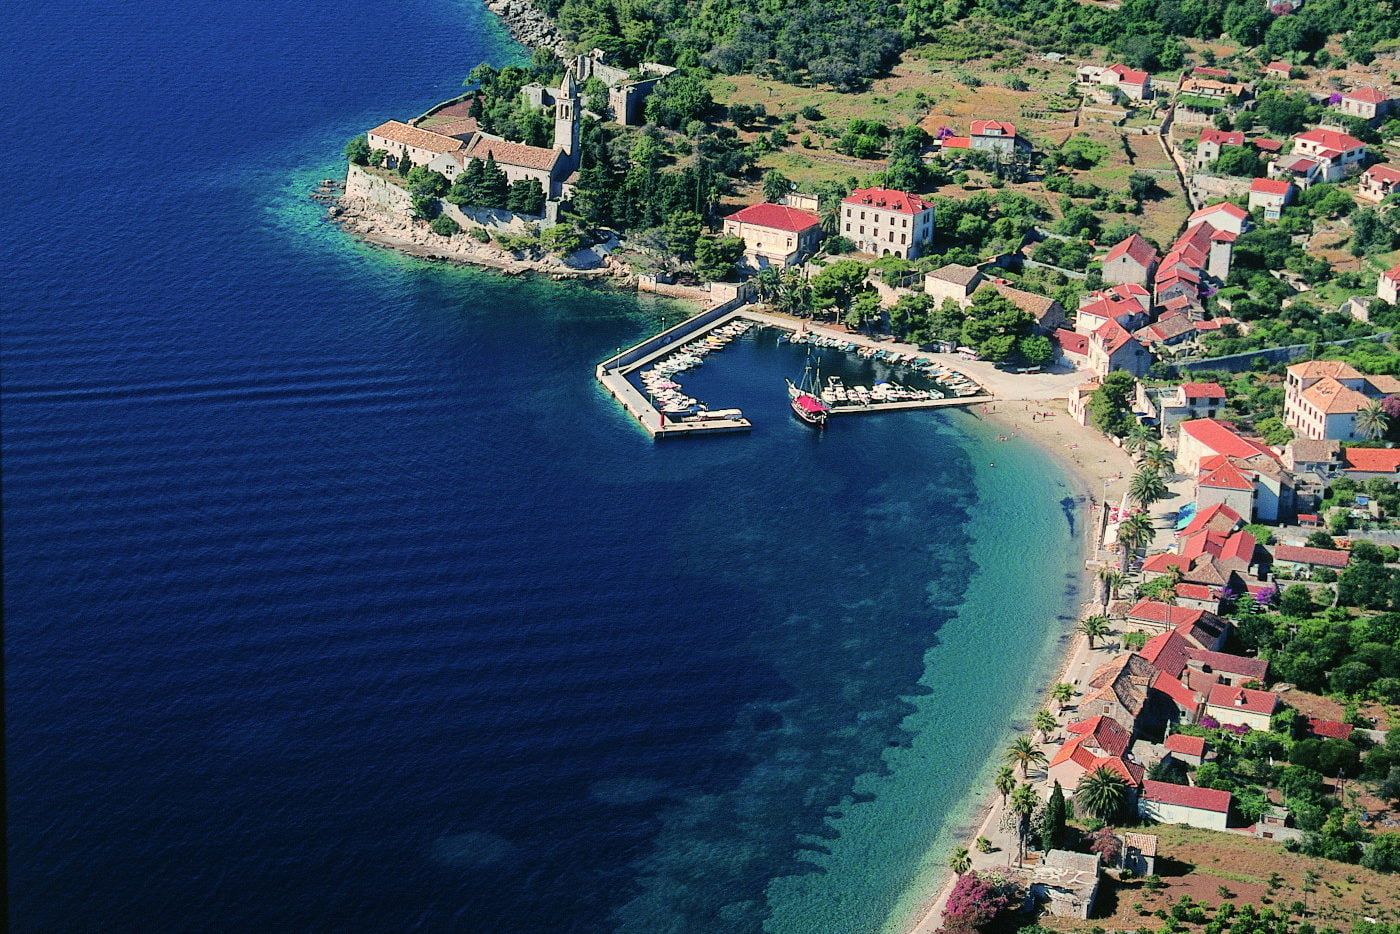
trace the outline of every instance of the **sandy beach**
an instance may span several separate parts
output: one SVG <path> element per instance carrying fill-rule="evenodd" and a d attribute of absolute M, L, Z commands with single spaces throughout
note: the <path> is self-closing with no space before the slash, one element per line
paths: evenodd
<path fill-rule="evenodd" d="M 1036 445 L 1063 468 L 1084 499 L 1093 504 L 1083 515 L 1079 533 L 1083 562 L 1080 592 L 1090 601 L 1098 591 L 1094 573 L 1087 565 L 1095 551 L 1105 490 L 1111 498 L 1121 494 L 1132 465 L 1130 457 L 1101 433 L 1072 421 L 1062 400 L 1035 399 L 1003 400 L 976 406 L 972 413 L 998 428 L 1009 439 L 1022 440 Z M 1005 868 L 1015 851 L 1015 837 L 1002 830 L 1001 800 L 989 783 L 985 789 L 969 789 L 980 800 L 965 836 L 958 842 L 970 852 L 974 870 Z M 1054 683 L 1084 684 L 1094 669 L 1114 654 L 1114 644 L 1105 642 L 1091 651 L 1084 637 L 1076 634 L 1069 642 L 1050 679 L 1036 695 L 1038 707 Z M 942 927 L 942 911 L 956 878 L 950 874 L 941 888 L 931 896 L 905 930 L 909 934 L 932 934 Z M 979 853 L 974 844 L 979 835 L 991 840 L 995 849 L 989 854 Z M 1036 392 L 1033 376 L 1027 380 L 1028 395 Z M 1053 754 L 1051 744 L 1040 744 L 1047 757 Z M 1063 715 L 1058 718 L 1061 729 L 1072 718 Z M 1030 781 L 1035 782 L 1038 774 L 1032 771 Z"/>

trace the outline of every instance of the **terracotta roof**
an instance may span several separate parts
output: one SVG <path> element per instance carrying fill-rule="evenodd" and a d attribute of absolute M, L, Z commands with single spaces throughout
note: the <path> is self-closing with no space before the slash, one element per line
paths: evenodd
<path fill-rule="evenodd" d="M 1400 470 L 1400 449 L 1379 449 L 1350 447 L 1343 450 L 1343 456 L 1346 463 L 1345 469 L 1352 471 L 1394 473 Z"/>
<path fill-rule="evenodd" d="M 1301 395 L 1313 406 L 1324 414 L 1341 414 L 1357 412 L 1369 404 L 1370 399 L 1362 393 L 1346 386 L 1335 378 L 1325 376 L 1303 390 Z"/>
<path fill-rule="evenodd" d="M 1220 531 L 1231 531 L 1242 522 L 1242 517 L 1232 508 L 1224 503 L 1215 503 L 1203 510 L 1199 510 L 1193 517 L 1191 521 L 1178 535 L 1183 537 L 1191 535 L 1203 529 L 1210 528 Z"/>
<path fill-rule="evenodd" d="M 1306 717 L 1306 728 L 1309 733 L 1317 737 L 1341 739 L 1348 739 L 1354 730 L 1353 726 L 1339 721 L 1313 717 Z"/>
<path fill-rule="evenodd" d="M 1329 376 L 1340 379 L 1351 378 L 1360 378 L 1362 374 L 1343 360 L 1313 360 L 1287 367 L 1288 374 L 1304 380 L 1318 379 Z"/>
<path fill-rule="evenodd" d="M 1186 399 L 1209 398 L 1223 398 L 1228 394 L 1220 384 L 1213 382 L 1188 382 L 1181 385 L 1182 391 Z"/>
<path fill-rule="evenodd" d="M 1152 685 L 1153 689 L 1167 696 L 1181 709 L 1193 717 L 1200 703 L 1200 699 L 1195 692 L 1176 677 L 1170 675 L 1165 672 L 1159 672 Z"/>
<path fill-rule="evenodd" d="M 436 122 L 431 128 L 431 132 L 450 137 L 465 139 L 479 132 L 480 128 L 478 122 L 475 118 L 463 118 Z"/>
<path fill-rule="evenodd" d="M 1165 573 L 1173 568 L 1188 569 L 1190 562 L 1177 553 L 1166 552 L 1150 556 L 1143 561 L 1143 572 L 1158 573 Z"/>
<path fill-rule="evenodd" d="M 1381 274 L 1384 277 L 1392 281 L 1400 283 L 1400 262 L 1397 265 L 1386 271 Z"/>
<path fill-rule="evenodd" d="M 1162 804 L 1179 806 L 1219 813 L 1228 813 L 1232 797 L 1229 792 L 1148 780 L 1143 785 L 1142 797 L 1146 800 L 1154 801 Z"/>
<path fill-rule="evenodd" d="M 1184 623 L 1176 625 L 1176 631 L 1203 648 L 1207 645 L 1216 645 L 1223 636 L 1228 626 L 1228 622 L 1215 614 L 1202 611 L 1201 617 L 1190 623 Z"/>
<path fill-rule="evenodd" d="M 1088 355 L 1088 335 L 1062 328 L 1058 328 L 1050 334 L 1051 340 L 1065 352 L 1081 355 Z"/>
<path fill-rule="evenodd" d="M 952 137 L 945 137 L 942 141 L 942 147 L 946 149 L 950 148 L 957 149 L 970 149 L 970 137 L 964 136 L 954 136 Z"/>
<path fill-rule="evenodd" d="M 1126 753 L 1131 741 L 1130 733 L 1126 730 L 1111 717 L 1100 715 L 1089 719 L 1069 724 L 1066 730 L 1080 735 L 1085 741 L 1091 741 L 1110 755 L 1121 756 Z"/>
<path fill-rule="evenodd" d="M 1126 66 L 1121 64 L 1116 64 L 1105 70 L 1117 75 L 1122 83 L 1137 85 L 1143 85 L 1147 83 L 1150 77 L 1147 72 L 1130 69 Z"/>
<path fill-rule="evenodd" d="M 453 152 L 462 149 L 465 145 L 463 141 L 408 125 L 396 120 L 390 120 L 372 129 L 369 133 L 404 145 L 439 153 Z"/>
<path fill-rule="evenodd" d="M 524 168 L 552 171 L 558 161 L 564 154 L 559 150 L 536 147 L 508 141 L 488 139 L 478 136 L 466 153 L 469 157 L 485 161 L 489 155 L 499 165 L 509 165 Z"/>
<path fill-rule="evenodd" d="M 1224 213 L 1238 220 L 1242 220 L 1248 216 L 1248 211 L 1230 202 L 1221 202 L 1200 209 L 1192 213 L 1188 219 L 1188 225 L 1217 213 Z"/>
<path fill-rule="evenodd" d="M 1278 705 L 1278 695 L 1271 692 L 1254 690 L 1235 686 L 1217 685 L 1210 693 L 1206 706 L 1238 710 L 1267 715 L 1272 714 Z"/>
<path fill-rule="evenodd" d="M 1174 677 L 1178 676 L 1186 667 L 1189 657 L 1189 646 L 1180 633 L 1170 630 L 1152 637 L 1144 645 L 1140 654 L 1162 672 Z"/>
<path fill-rule="evenodd" d="M 1315 128 L 1296 135 L 1293 140 L 1306 142 L 1329 149 L 1341 152 L 1365 147 L 1364 142 L 1346 133 L 1320 128 Z"/>
<path fill-rule="evenodd" d="M 1182 542 L 1181 554 L 1190 560 L 1204 554 L 1209 554 L 1225 561 L 1239 561 L 1248 565 L 1252 560 L 1258 542 L 1251 533 L 1241 530 L 1229 533 L 1206 530 L 1188 537 Z"/>
<path fill-rule="evenodd" d="M 1219 598 L 1214 590 L 1209 586 L 1191 583 L 1179 583 L 1174 587 L 1174 591 L 1178 598 L 1210 602 L 1213 601 L 1218 602 Z"/>
<path fill-rule="evenodd" d="M 981 270 L 977 268 L 955 263 L 949 263 L 929 273 L 929 276 L 957 285 L 965 287 L 969 285 L 981 275 Z"/>
<path fill-rule="evenodd" d="M 1147 621 L 1173 627 L 1198 621 L 1204 614 L 1203 610 L 1185 608 L 1154 601 L 1144 600 L 1131 607 L 1126 616 L 1130 619 Z"/>
<path fill-rule="evenodd" d="M 1175 314 L 1169 316 L 1165 316 L 1155 324 L 1138 330 L 1133 334 L 1141 341 L 1145 340 L 1149 342 L 1165 342 L 1177 337 L 1196 332 L 1196 325 L 1187 314 Z"/>
<path fill-rule="evenodd" d="M 1248 457 L 1263 453 L 1276 460 L 1278 455 L 1261 443 L 1243 437 L 1233 430 L 1233 426 L 1219 420 L 1206 418 L 1182 421 L 1180 430 L 1203 444 L 1213 452 L 1230 456 Z"/>
<path fill-rule="evenodd" d="M 998 293 L 1013 303 L 1020 309 L 1032 315 L 1037 321 L 1041 321 L 1058 304 L 1054 299 L 1024 290 L 1017 289 L 1004 283 L 992 283 Z"/>
<path fill-rule="evenodd" d="M 1391 99 L 1388 95 L 1377 88 L 1368 86 L 1353 89 L 1343 94 L 1343 99 L 1353 100 L 1366 103 L 1381 104 Z"/>
<path fill-rule="evenodd" d="M 971 125 L 971 136 L 986 135 L 1012 137 L 1016 136 L 1016 128 L 1014 124 L 1008 122 L 993 120 L 972 120 Z"/>
<path fill-rule="evenodd" d="M 1174 733 L 1167 737 L 1163 746 L 1170 751 L 1199 757 L 1205 755 L 1205 737 Z"/>
<path fill-rule="evenodd" d="M 1287 195 L 1292 187 L 1292 183 L 1285 179 L 1278 179 L 1256 178 L 1251 184 L 1250 190 L 1257 193 L 1273 195 Z"/>
<path fill-rule="evenodd" d="M 1215 143 L 1221 145 L 1242 146 L 1244 142 L 1244 133 L 1237 131 L 1224 131 L 1216 129 L 1207 129 L 1202 132 L 1199 138 L 1200 143 Z"/>
<path fill-rule="evenodd" d="M 1143 857 L 1155 857 L 1157 853 L 1158 838 L 1153 835 L 1131 832 L 1126 832 L 1124 836 L 1124 845 L 1129 848 L 1136 849 Z"/>
<path fill-rule="evenodd" d="M 1102 342 L 1105 352 L 1110 355 L 1114 354 L 1133 340 L 1132 335 L 1127 331 L 1115 320 L 1110 319 L 1100 326 L 1093 332 L 1093 336 L 1097 338 Z"/>
<path fill-rule="evenodd" d="M 1203 66 L 1195 66 L 1192 70 L 1192 75 L 1202 75 L 1208 77 L 1224 79 L 1229 80 L 1230 74 L 1227 70 L 1218 68 Z"/>
<path fill-rule="evenodd" d="M 1262 682 L 1267 676 L 1269 665 L 1268 659 L 1243 656 L 1194 648 L 1188 648 L 1188 655 L 1191 661 L 1199 663 L 1214 671 L 1235 675 Z"/>
<path fill-rule="evenodd" d="M 1384 164 L 1378 164 L 1370 167 L 1363 173 L 1363 177 L 1386 184 L 1400 183 L 1400 169 Z"/>
<path fill-rule="evenodd" d="M 1156 250 L 1143 238 L 1138 234 L 1134 233 L 1114 246 L 1105 257 L 1104 263 L 1108 263 L 1125 256 L 1129 257 L 1138 265 L 1147 269 L 1157 258 Z"/>
<path fill-rule="evenodd" d="M 909 193 L 890 189 L 878 188 L 856 189 L 842 201 L 846 204 L 860 205 L 907 214 L 917 214 L 934 207 L 930 202 Z"/>
<path fill-rule="evenodd" d="M 1261 151 L 1275 153 L 1280 152 L 1284 144 L 1280 141 L 1269 138 L 1259 137 L 1252 141 L 1253 145 Z"/>
<path fill-rule="evenodd" d="M 1215 489 L 1221 489 L 1241 491 L 1251 491 L 1254 487 L 1254 480 L 1228 461 L 1211 469 L 1202 471 L 1197 481 L 1197 486 Z"/>
<path fill-rule="evenodd" d="M 796 209 L 788 206 L 765 202 L 747 206 L 726 217 L 725 221 L 732 220 L 756 226 L 796 233 L 802 232 L 820 224 L 820 219 L 817 214 Z"/>

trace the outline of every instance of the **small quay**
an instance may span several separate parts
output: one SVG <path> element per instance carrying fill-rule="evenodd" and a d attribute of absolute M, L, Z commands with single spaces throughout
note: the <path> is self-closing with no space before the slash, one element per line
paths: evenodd
<path fill-rule="evenodd" d="M 933 386 L 923 389 L 890 380 L 877 380 L 871 385 L 845 385 L 838 377 L 829 377 L 818 389 L 832 416 L 964 406 L 990 401 L 995 397 L 970 377 L 931 354 L 911 346 L 880 341 L 802 320 L 775 315 L 747 305 L 706 310 L 597 364 L 594 376 L 653 439 L 748 432 L 754 427 L 739 408 L 714 405 L 685 394 L 683 375 L 756 326 L 783 331 L 778 341 L 832 349 L 904 369 Z"/>

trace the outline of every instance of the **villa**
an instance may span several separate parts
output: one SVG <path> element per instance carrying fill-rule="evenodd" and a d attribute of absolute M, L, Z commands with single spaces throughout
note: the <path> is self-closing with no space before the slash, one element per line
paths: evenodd
<path fill-rule="evenodd" d="M 1117 370 L 1127 371 L 1137 378 L 1145 375 L 1152 362 L 1152 356 L 1134 336 L 1115 320 L 1109 320 L 1089 335 L 1089 345 L 1088 366 L 1091 371 L 1101 377 Z"/>
<path fill-rule="evenodd" d="M 861 251 L 875 255 L 889 255 L 910 259 L 917 259 L 932 241 L 934 234 L 934 206 L 930 202 L 909 193 L 885 188 L 856 189 L 841 202 L 841 230 Z"/>
<path fill-rule="evenodd" d="M 1221 684 L 1211 690 L 1204 709 L 1204 714 L 1211 717 L 1221 724 L 1227 726 L 1247 726 L 1254 730 L 1269 731 L 1272 717 L 1281 703 L 1276 693 Z"/>
<path fill-rule="evenodd" d="M 723 231 L 725 236 L 738 237 L 744 241 L 743 262 L 751 270 L 760 270 L 767 267 L 784 268 L 799 264 L 815 250 L 822 238 L 819 215 L 781 204 L 760 203 L 748 206 L 724 218 Z"/>
<path fill-rule="evenodd" d="M 1131 101 L 1139 102 L 1152 98 L 1152 84 L 1150 75 L 1146 72 L 1131 69 L 1121 63 L 1106 67 L 1083 65 L 1076 70 L 1077 88 L 1082 93 L 1090 93 L 1101 97 L 1109 103 L 1115 90 Z"/>
<path fill-rule="evenodd" d="M 1199 418 L 1182 422 L 1176 455 L 1176 466 L 1180 472 L 1190 475 L 1199 474 L 1203 458 L 1218 455 L 1243 458 L 1250 458 L 1257 454 L 1278 458 L 1277 454 L 1261 442 L 1241 436 L 1229 423 L 1210 418 Z"/>
<path fill-rule="evenodd" d="M 1366 143 L 1334 128 L 1320 127 L 1295 135 L 1291 154 L 1271 163 L 1268 170 L 1269 177 L 1290 179 L 1304 189 L 1315 183 L 1338 181 L 1361 166 L 1367 155 Z"/>
<path fill-rule="evenodd" d="M 1161 397 L 1159 404 L 1159 423 L 1163 431 L 1169 430 L 1184 421 L 1202 418 L 1214 418 L 1224 406 L 1227 398 L 1226 390 L 1217 383 L 1190 382 L 1179 385 L 1173 395 Z"/>
<path fill-rule="evenodd" d="M 972 120 L 969 138 L 970 149 L 1008 154 L 1026 145 L 1018 138 L 1015 125 L 1008 122 L 993 120 Z"/>
<path fill-rule="evenodd" d="M 1358 413 L 1376 400 L 1400 391 L 1400 379 L 1390 376 L 1365 376 L 1342 360 L 1310 362 L 1288 366 L 1285 387 L 1285 424 L 1299 436 L 1322 440 L 1356 441 L 1363 439 L 1356 423 Z"/>

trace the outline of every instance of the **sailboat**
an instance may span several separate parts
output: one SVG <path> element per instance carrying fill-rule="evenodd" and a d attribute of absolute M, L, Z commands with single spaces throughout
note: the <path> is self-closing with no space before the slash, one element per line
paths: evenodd
<path fill-rule="evenodd" d="M 819 428 L 824 427 L 831 410 L 818 394 L 820 390 L 820 382 L 819 369 L 813 364 L 810 355 L 799 384 L 794 384 L 790 379 L 786 380 L 791 407 L 795 415 L 804 422 Z"/>

